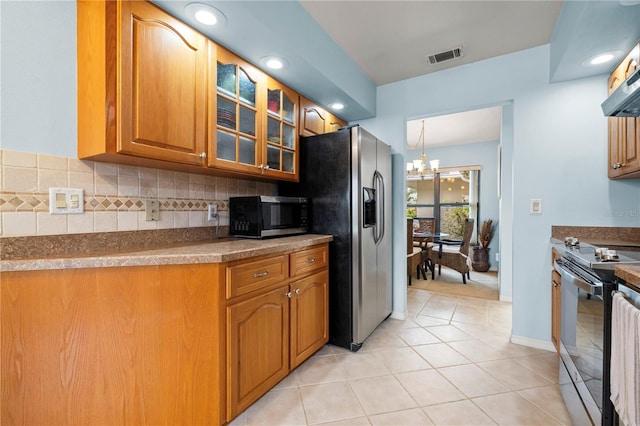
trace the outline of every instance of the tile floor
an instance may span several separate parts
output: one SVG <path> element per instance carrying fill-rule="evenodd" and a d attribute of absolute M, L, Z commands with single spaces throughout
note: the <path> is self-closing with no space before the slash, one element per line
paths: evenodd
<path fill-rule="evenodd" d="M 408 292 L 409 319 L 403 321 L 388 319 L 369 337 L 360 351 L 353 353 L 343 348 L 327 345 L 234 420 L 230 425 L 310 425 L 321 424 L 344 425 L 542 425 L 572 424 L 557 386 L 558 359 L 554 353 L 510 343 L 511 303 L 441 294 L 410 288 Z"/>

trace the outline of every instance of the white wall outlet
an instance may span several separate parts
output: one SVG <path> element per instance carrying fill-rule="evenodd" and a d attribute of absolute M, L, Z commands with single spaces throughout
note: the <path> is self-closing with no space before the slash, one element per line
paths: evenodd
<path fill-rule="evenodd" d="M 156 200 L 145 200 L 145 207 L 146 221 L 158 221 L 159 219 L 159 202 Z"/>
<path fill-rule="evenodd" d="M 530 214 L 542 215 L 542 199 L 531 199 L 530 202 Z"/>
<path fill-rule="evenodd" d="M 80 214 L 84 213 L 84 204 L 83 189 L 65 188 L 49 188 L 49 214 Z"/>
<path fill-rule="evenodd" d="M 216 220 L 218 217 L 217 209 L 217 205 L 215 204 L 208 204 L 207 216 L 207 220 L 210 221 Z"/>

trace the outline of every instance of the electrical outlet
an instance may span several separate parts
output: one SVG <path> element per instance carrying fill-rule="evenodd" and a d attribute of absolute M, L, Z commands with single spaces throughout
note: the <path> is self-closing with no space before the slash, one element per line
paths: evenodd
<path fill-rule="evenodd" d="M 218 217 L 217 208 L 217 204 L 208 204 L 207 219 L 208 221 L 212 221 L 217 219 Z"/>
<path fill-rule="evenodd" d="M 156 200 L 145 200 L 145 207 L 146 221 L 158 221 L 159 219 L 159 202 Z"/>

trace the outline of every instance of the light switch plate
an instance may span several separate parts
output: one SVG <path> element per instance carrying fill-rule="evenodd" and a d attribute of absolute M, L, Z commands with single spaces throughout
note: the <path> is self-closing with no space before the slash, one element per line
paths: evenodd
<path fill-rule="evenodd" d="M 530 214 L 542 215 L 542 199 L 531 199 L 530 202 Z"/>
<path fill-rule="evenodd" d="M 84 213 L 84 206 L 83 189 L 69 188 L 49 188 L 49 214 L 80 214 Z"/>

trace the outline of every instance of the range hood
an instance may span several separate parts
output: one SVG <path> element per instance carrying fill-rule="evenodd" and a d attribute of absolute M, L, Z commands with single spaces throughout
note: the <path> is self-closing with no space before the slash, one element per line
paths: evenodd
<path fill-rule="evenodd" d="M 630 117 L 640 117 L 640 66 L 601 104 L 601 106 L 605 116 Z"/>

